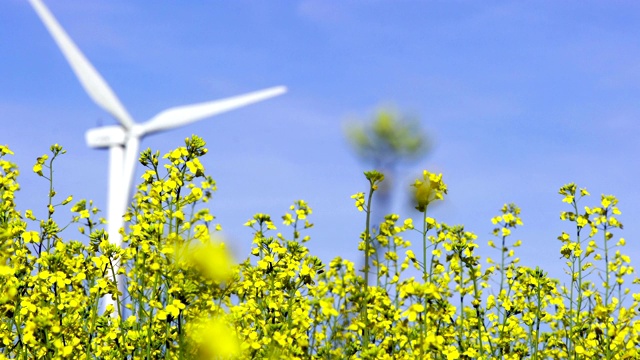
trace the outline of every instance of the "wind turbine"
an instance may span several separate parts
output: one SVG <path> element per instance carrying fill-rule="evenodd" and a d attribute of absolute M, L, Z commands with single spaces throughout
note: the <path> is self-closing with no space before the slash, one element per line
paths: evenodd
<path fill-rule="evenodd" d="M 109 241 L 119 246 L 123 243 L 118 230 L 124 225 L 123 217 L 131 196 L 134 173 L 141 139 L 149 134 L 178 127 L 285 93 L 287 88 L 280 86 L 219 100 L 171 108 L 163 111 L 144 123 L 135 122 L 106 82 L 77 47 L 41 0 L 29 0 L 60 49 L 83 87 L 93 101 L 113 116 L 121 124 L 92 129 L 86 132 L 86 139 L 88 146 L 96 148 L 109 148 L 109 180 L 107 212 Z M 124 293 L 124 284 L 118 280 L 118 289 Z M 106 303 L 110 303 L 109 297 Z"/>

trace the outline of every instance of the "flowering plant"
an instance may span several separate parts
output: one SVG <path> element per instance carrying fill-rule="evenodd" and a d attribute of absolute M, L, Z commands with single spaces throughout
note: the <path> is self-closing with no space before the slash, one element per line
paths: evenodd
<path fill-rule="evenodd" d="M 515 252 L 522 241 L 512 241 L 513 231 L 523 225 L 517 205 L 506 204 L 492 220 L 494 238 L 487 243 L 498 252 L 499 260 L 486 259 L 486 267 L 477 252 L 477 236 L 463 227 L 448 225 L 428 216 L 431 203 L 445 199 L 447 188 L 441 176 L 426 171 L 413 185 L 420 222 L 390 214 L 378 225 L 371 224 L 372 195 L 384 178 L 378 171 L 367 171 L 368 189 L 353 196 L 357 209 L 364 212 L 366 219 L 359 246 L 365 260 L 363 269 L 357 269 L 352 261 L 337 257 L 325 264 L 305 247 L 312 209 L 307 202 L 298 199 L 282 217 L 282 230 L 269 214 L 256 214 L 244 224 L 253 231 L 253 246 L 247 259 L 235 265 L 217 232 L 220 228 L 206 206 L 217 186 L 198 159 L 206 154 L 205 141 L 195 136 L 163 157 L 146 149 L 139 160 L 147 169 L 125 216 L 124 247 L 113 246 L 101 226 L 100 212 L 91 201 L 56 200 L 53 164 L 65 151 L 57 144 L 37 160 L 32 170 L 49 183 L 46 218 L 37 218 L 31 210 L 19 211 L 14 200 L 18 186 L 18 167 L 6 159 L 13 152 L 0 145 L 0 358 L 208 359 L 213 358 L 327 359 L 340 358 L 384 359 L 595 358 L 618 359 L 637 358 L 640 341 L 639 294 L 630 290 L 638 281 L 630 258 L 622 252 L 626 240 L 614 240 L 614 231 L 621 229 L 617 198 L 604 194 L 596 205 L 578 206 L 591 195 L 574 184 L 564 185 L 559 191 L 570 208 L 559 215 L 574 229 L 560 234 L 560 254 L 566 261 L 568 282 L 550 278 L 543 269 L 521 266 Z M 63 240 L 62 231 L 74 224 L 85 241 Z M 61 210 L 67 208 L 73 216 L 61 225 Z M 100 310 L 105 298 L 110 296 L 116 305 Z M 126 292 L 118 292 L 118 282 L 124 280 Z M 413 238 L 421 245 L 419 249 L 412 248 Z"/>

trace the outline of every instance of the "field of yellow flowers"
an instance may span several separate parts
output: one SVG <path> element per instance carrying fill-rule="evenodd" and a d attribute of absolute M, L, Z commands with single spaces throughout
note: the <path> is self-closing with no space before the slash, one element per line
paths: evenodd
<path fill-rule="evenodd" d="M 543 269 L 521 266 L 515 253 L 521 242 L 512 240 L 512 233 L 522 222 L 518 206 L 506 204 L 492 220 L 494 239 L 487 245 L 495 249 L 495 259 L 479 259 L 477 236 L 460 226 L 449 226 L 429 216 L 429 205 L 444 198 L 448 191 L 441 175 L 425 172 L 413 185 L 418 221 L 390 214 L 379 224 L 371 224 L 372 196 L 385 177 L 377 171 L 366 172 L 367 188 L 353 196 L 357 209 L 363 212 L 363 229 L 359 247 L 365 268 L 355 268 L 354 262 L 338 257 L 324 264 L 305 247 L 312 209 L 304 200 L 296 201 L 278 222 L 266 214 L 256 214 L 245 225 L 253 229 L 252 254 L 241 264 L 233 264 L 223 242 L 215 240 L 218 227 L 206 206 L 217 186 L 198 160 L 207 153 L 203 139 L 194 136 L 185 140 L 185 145 L 161 157 L 158 152 L 144 151 L 139 160 L 147 169 L 125 217 L 124 247 L 111 245 L 98 210 L 90 200 L 56 199 L 52 166 L 65 151 L 56 144 L 36 162 L 32 170 L 49 183 L 48 217 L 40 219 L 29 210 L 18 211 L 13 195 L 19 190 L 17 166 L 10 161 L 11 149 L 0 145 L 0 359 L 237 359 L 639 359 L 640 325 L 638 318 L 640 295 L 630 290 L 638 282 L 629 257 L 622 252 L 626 241 L 613 235 L 621 228 L 616 197 L 604 195 L 592 204 L 587 190 L 568 183 L 559 191 L 566 208 L 559 216 L 568 223 L 567 230 L 558 236 L 559 254 L 566 262 L 567 280 L 551 279 Z M 68 226 L 77 227 L 86 241 L 66 241 L 59 236 Z M 61 209 L 74 213 L 70 221 L 61 225 Z M 116 305 L 102 308 L 106 298 L 111 298 Z M 127 291 L 119 293 L 117 283 L 123 281 Z M 420 239 L 413 246 L 407 239 Z"/>

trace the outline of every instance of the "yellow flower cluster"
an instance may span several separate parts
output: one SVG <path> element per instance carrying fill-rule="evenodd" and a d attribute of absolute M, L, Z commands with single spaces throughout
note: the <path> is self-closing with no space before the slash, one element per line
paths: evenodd
<path fill-rule="evenodd" d="M 630 257 L 621 252 L 627 241 L 614 238 L 613 232 L 622 229 L 617 198 L 605 194 L 595 206 L 577 206 L 590 193 L 570 183 L 559 190 L 570 209 L 559 216 L 573 226 L 558 237 L 569 278 L 566 283 L 549 277 L 542 269 L 522 266 L 515 252 L 522 242 L 511 240 L 516 228 L 523 225 L 518 206 L 506 204 L 492 220 L 494 238 L 488 246 L 498 251 L 499 261 L 488 259 L 488 267 L 483 268 L 476 235 L 461 226 L 450 226 L 427 215 L 429 204 L 448 193 L 441 176 L 426 172 L 413 185 L 421 222 L 388 214 L 380 224 L 371 225 L 372 194 L 385 178 L 379 171 L 366 172 L 369 190 L 353 196 L 357 208 L 367 215 L 359 246 L 364 255 L 364 267 L 337 256 L 326 265 L 308 250 L 311 207 L 303 200 L 296 201 L 282 217 L 281 233 L 269 214 L 257 214 L 244 224 L 253 230 L 251 256 L 235 266 L 225 243 L 215 240 L 220 227 L 205 206 L 217 185 L 206 173 L 199 158 L 206 153 L 204 140 L 194 136 L 165 156 L 145 150 L 139 160 L 147 169 L 125 217 L 124 248 L 112 245 L 92 201 L 81 200 L 72 205 L 70 196 L 57 203 L 53 178 L 53 163 L 65 151 L 58 145 L 51 146 L 51 154 L 39 158 L 33 171 L 49 181 L 48 213 L 42 220 L 29 211 L 17 211 L 14 193 L 19 190 L 17 166 L 4 158 L 13 152 L 0 145 L 0 358 L 209 359 L 546 359 L 587 358 L 628 359 L 640 357 L 640 293 L 630 291 L 638 282 Z M 58 219 L 66 205 L 85 242 L 63 240 Z M 111 297 L 117 304 L 100 311 L 105 297 Z M 118 281 L 125 281 L 126 292 L 118 291 Z"/>

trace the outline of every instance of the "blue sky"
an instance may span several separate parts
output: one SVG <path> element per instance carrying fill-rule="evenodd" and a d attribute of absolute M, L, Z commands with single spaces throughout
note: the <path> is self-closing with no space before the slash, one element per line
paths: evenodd
<path fill-rule="evenodd" d="M 207 140 L 210 152 L 202 161 L 220 187 L 211 205 L 240 259 L 247 255 L 251 240 L 250 230 L 241 225 L 256 212 L 270 213 L 277 220 L 295 199 L 306 199 L 314 209 L 311 250 L 327 262 L 336 255 L 355 260 L 358 237 L 365 220 L 355 209 L 349 195 L 366 189 L 365 165 L 357 160 L 344 138 L 343 125 L 349 119 L 370 119 L 379 105 L 392 104 L 407 114 L 418 116 L 434 142 L 432 153 L 422 161 L 406 168 L 401 181 L 407 187 L 423 168 L 443 173 L 450 190 L 447 200 L 432 215 L 449 224 L 463 224 L 478 235 L 482 255 L 499 256 L 485 247 L 492 228 L 490 220 L 504 203 L 515 202 L 521 207 L 525 226 L 513 234 L 524 241 L 519 254 L 524 265 L 541 265 L 557 276 L 563 273 L 557 238 L 561 231 L 573 232 L 571 226 L 558 220 L 560 210 L 569 210 L 556 191 L 565 183 L 576 182 L 594 195 L 585 205 L 595 205 L 601 193 L 618 195 L 625 229 L 615 235 L 626 237 L 631 258 L 640 253 L 638 170 L 640 102 L 640 4 L 629 1 L 603 2 L 548 1 L 530 2 L 333 1 L 315 0 L 266 2 L 248 1 L 189 2 L 123 1 L 50 2 L 46 4 L 139 123 L 169 107 L 217 99 L 277 85 L 288 85 L 289 94 L 143 140 L 142 146 L 165 151 L 181 145 L 184 138 L 195 133 Z M 60 143 L 69 151 L 57 164 L 56 189 L 61 197 L 91 198 L 106 211 L 107 152 L 88 148 L 84 142 L 85 130 L 116 122 L 88 98 L 32 8 L 25 1 L 13 0 L 0 2 L 0 121 L 4 124 L 0 143 L 10 145 L 22 170 L 19 207 L 44 213 L 47 186 L 30 171 L 36 157 L 48 151 L 49 144 Z M 394 210 L 415 217 L 401 195 Z"/>

